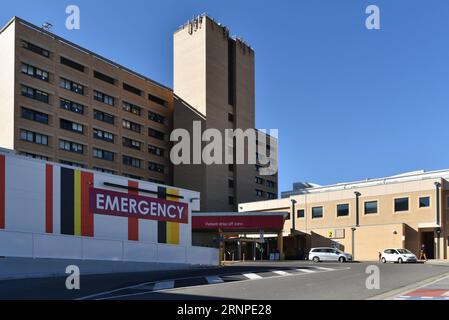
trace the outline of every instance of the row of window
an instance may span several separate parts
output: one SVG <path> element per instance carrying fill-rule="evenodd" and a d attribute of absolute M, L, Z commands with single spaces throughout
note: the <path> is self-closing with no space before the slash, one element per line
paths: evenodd
<path fill-rule="evenodd" d="M 26 86 L 22 86 L 22 95 L 42 102 L 49 103 L 49 95 L 42 91 Z M 60 107 L 69 111 L 83 115 L 85 107 L 82 105 L 66 99 L 60 98 Z M 114 116 L 100 111 L 94 110 L 94 116 L 97 120 L 109 123 L 110 124 L 114 124 Z M 142 129 L 142 125 L 123 119 L 123 128 L 125 128 L 138 133 L 141 133 Z M 157 130 L 150 128 L 149 131 L 149 136 L 156 138 L 160 140 L 164 140 L 165 134 Z M 165 120 L 165 118 L 150 111 L 149 112 L 149 119 L 162 124 Z M 67 85 L 72 86 L 77 84 L 70 83 Z M 81 87 L 80 90 L 84 90 Z"/>
<path fill-rule="evenodd" d="M 256 196 L 260 198 L 264 198 L 265 197 L 269 199 L 277 199 L 276 194 L 269 192 L 267 192 L 257 189 L 254 191 L 256 192 Z"/>
<path fill-rule="evenodd" d="M 275 188 L 276 185 L 275 182 L 274 182 L 270 180 L 265 180 L 259 177 L 255 177 L 255 180 L 256 184 L 261 185 L 265 185 L 270 188 Z"/>
<path fill-rule="evenodd" d="M 22 66 L 22 71 L 23 73 L 31 76 L 49 82 L 49 76 L 48 72 L 42 70 L 27 64 L 23 63 Z M 75 82 L 61 77 L 60 80 L 60 87 L 70 91 L 81 95 L 85 95 L 85 87 L 80 84 Z M 108 105 L 114 106 L 115 102 L 115 98 L 101 92 L 94 90 L 94 99 Z M 123 110 L 132 113 L 136 115 L 141 116 L 142 112 L 142 108 L 134 104 L 127 102 L 123 102 Z M 154 112 L 148 110 L 148 119 L 161 124 L 165 124 L 165 117 Z M 73 111 L 82 114 L 82 112 L 78 112 L 79 110 Z M 69 100 L 62 99 L 66 102 Z"/>
<path fill-rule="evenodd" d="M 20 152 L 21 155 L 35 159 L 48 161 L 49 159 L 48 157 L 35 154 L 26 152 Z M 62 160 L 58 161 L 62 164 L 71 166 L 79 168 L 85 168 L 86 166 L 82 164 L 75 162 L 67 160 Z M 118 173 L 114 170 L 100 167 L 93 167 L 92 170 L 99 172 L 110 174 L 116 174 Z M 139 176 L 123 173 L 123 176 L 135 179 L 141 180 L 143 179 Z M 150 182 L 161 184 L 165 184 L 165 181 L 158 180 L 156 179 L 151 178 L 147 180 Z M 61 149 L 65 149 L 70 148 L 70 145 L 65 143 L 61 141 L 60 143 Z"/>
<path fill-rule="evenodd" d="M 408 196 L 403 198 L 398 198 L 394 199 L 394 212 L 396 213 L 409 211 L 409 200 Z M 375 201 L 368 201 L 364 202 L 363 211 L 364 215 L 377 214 L 378 212 L 378 201 L 374 200 Z M 349 216 L 349 204 L 348 203 L 344 204 L 338 204 L 336 207 L 336 211 L 337 217 L 344 217 Z M 320 206 L 311 208 L 311 213 L 312 219 L 316 219 L 323 218 L 324 214 L 324 210 L 323 206 Z M 426 196 L 427 197 L 420 197 L 418 206 L 421 208 L 426 208 L 430 207 L 430 197 Z M 300 208 L 297 212 L 297 218 L 305 218 L 305 210 Z"/>
<path fill-rule="evenodd" d="M 22 47 L 35 53 L 50 59 L 50 51 L 24 40 L 22 42 Z M 87 68 L 83 65 L 79 63 L 62 56 L 60 58 L 60 63 L 65 66 L 69 67 L 80 72 L 85 73 Z M 98 71 L 94 70 L 93 75 L 95 78 L 110 84 L 115 85 L 117 81 L 112 77 Z M 140 89 L 126 83 L 123 83 L 123 89 L 134 94 L 139 96 L 143 96 L 144 91 Z M 148 94 L 148 99 L 153 102 L 166 107 L 168 103 L 167 101 L 161 98 L 151 94 Z M 47 73 L 47 79 L 48 77 L 48 71 Z"/>
<path fill-rule="evenodd" d="M 23 86 L 22 89 L 22 95 L 44 102 L 48 102 L 48 94 L 41 91 L 29 87 Z M 83 114 L 85 107 L 82 105 L 71 101 L 66 99 L 61 98 L 60 103 L 60 108 L 76 113 Z M 113 125 L 115 117 L 112 115 L 98 110 L 94 110 L 94 118 L 99 121 L 105 122 Z M 133 122 L 125 119 L 122 119 L 122 127 L 129 130 L 133 131 L 137 133 L 142 133 L 142 125 Z M 163 132 L 150 128 L 149 127 L 148 135 L 159 140 L 165 140 L 165 135 Z M 32 117 L 27 117 L 27 119 L 36 121 L 48 124 L 48 115 L 46 115 L 47 121 L 43 122 L 38 119 L 37 120 Z M 76 131 L 82 133 L 82 125 L 78 125 L 78 127 L 71 131 Z M 64 129 L 69 129 L 70 126 L 66 127 L 60 126 Z M 41 115 L 45 115 L 42 112 Z"/>

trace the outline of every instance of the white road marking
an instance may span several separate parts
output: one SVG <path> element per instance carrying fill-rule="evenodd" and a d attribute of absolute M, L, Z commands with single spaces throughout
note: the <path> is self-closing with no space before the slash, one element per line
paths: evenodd
<path fill-rule="evenodd" d="M 424 297 L 420 297 L 418 298 L 425 299 L 432 299 L 436 297 L 422 296 Z"/>
<path fill-rule="evenodd" d="M 306 273 L 315 273 L 316 271 L 308 269 L 305 269 L 299 268 L 295 270 L 300 271 Z"/>
<path fill-rule="evenodd" d="M 218 276 L 210 276 L 206 277 L 207 282 L 210 284 L 223 283 L 224 281 L 223 279 Z"/>
<path fill-rule="evenodd" d="M 139 289 L 139 287 L 146 286 L 150 287 L 157 282 L 147 282 L 138 284 L 124 287 L 108 291 L 101 292 L 86 296 L 75 299 L 76 300 L 83 300 L 92 299 L 101 300 L 118 299 L 128 297 L 138 296 L 147 294 L 156 293 L 156 288 L 152 287 L 153 289 L 147 292 L 142 289 L 142 292 L 129 294 L 120 295 L 108 296 L 101 298 L 96 297 L 108 295 L 127 289 Z M 244 281 L 249 281 L 259 279 L 271 279 L 269 278 L 264 278 L 256 274 L 252 273 L 242 274 L 249 280 L 241 280 Z M 171 280 L 167 280 L 164 282 L 173 282 L 177 280 L 182 280 L 195 279 L 200 277 L 198 276 L 193 276 L 189 277 L 181 278 L 176 278 Z M 308 269 L 304 269 L 298 268 L 294 270 L 297 270 L 307 274 L 318 272 Z M 334 269 L 331 271 L 339 271 L 350 270 L 350 267 Z M 191 286 L 188 288 L 193 288 L 200 287 L 208 285 L 208 284 L 204 285 L 199 285 Z M 238 274 L 223 274 L 216 277 L 237 275 Z M 178 289 L 173 287 L 165 290 L 175 290 Z M 289 274 L 292 276 L 300 275 L 302 274 L 297 274 Z M 227 284 L 224 281 L 220 284 Z M 252 280 L 251 275 L 255 276 Z M 274 278 L 282 276 L 274 276 Z"/>
<path fill-rule="evenodd" d="M 157 282 L 155 285 L 153 290 L 155 291 L 162 290 L 170 289 L 174 288 L 174 281 L 163 281 L 161 282 Z"/>
<path fill-rule="evenodd" d="M 315 267 L 313 268 L 325 271 L 333 271 L 336 270 L 332 268 L 320 267 Z"/>
<path fill-rule="evenodd" d="M 262 279 L 262 277 L 254 273 L 246 273 L 242 275 L 245 276 L 247 278 L 251 280 L 255 280 Z"/>
<path fill-rule="evenodd" d="M 274 270 L 270 272 L 277 274 L 281 276 L 287 276 L 292 275 L 284 271 L 278 270 Z"/>

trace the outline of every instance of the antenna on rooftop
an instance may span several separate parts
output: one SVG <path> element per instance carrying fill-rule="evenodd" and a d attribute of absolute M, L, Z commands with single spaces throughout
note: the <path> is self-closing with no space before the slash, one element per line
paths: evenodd
<path fill-rule="evenodd" d="M 47 31 L 51 31 L 51 30 L 53 26 L 54 25 L 49 22 L 45 22 L 44 24 L 43 22 L 42 28 Z"/>

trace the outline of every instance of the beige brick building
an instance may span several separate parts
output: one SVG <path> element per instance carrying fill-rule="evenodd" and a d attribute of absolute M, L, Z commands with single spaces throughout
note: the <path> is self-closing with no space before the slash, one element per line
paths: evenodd
<path fill-rule="evenodd" d="M 265 211 L 287 211 L 291 213 L 284 226 L 283 248 L 286 257 L 296 257 L 300 251 L 307 252 L 311 247 L 324 246 L 336 246 L 348 253 L 354 252 L 356 260 L 377 260 L 379 251 L 391 247 L 406 248 L 418 255 L 422 244 L 426 246 L 428 258 L 448 259 L 449 251 L 448 245 L 449 229 L 449 171 L 436 171 L 434 172 L 419 172 L 384 178 L 319 187 L 314 187 L 290 192 L 284 199 L 239 204 L 240 212 Z"/>
<path fill-rule="evenodd" d="M 205 128 L 254 128 L 255 107 L 254 102 L 254 52 L 247 46 L 225 34 L 216 22 L 207 17 L 197 18 L 204 22 L 203 34 L 199 32 L 189 34 L 193 21 L 175 33 L 174 62 L 174 90 L 21 19 L 16 17 L 0 30 L 0 47 L 2 54 L 0 58 L 0 146 L 27 156 L 106 172 L 143 180 L 189 188 L 202 192 L 202 210 L 223 211 L 235 209 L 238 202 L 277 197 L 277 175 L 265 178 L 264 188 L 257 188 L 257 172 L 254 164 L 231 167 L 227 165 L 207 166 L 172 166 L 170 159 L 170 134 L 174 128 L 191 128 L 195 117 L 202 121 Z M 228 92 L 233 92 L 233 105 L 228 103 Z"/>

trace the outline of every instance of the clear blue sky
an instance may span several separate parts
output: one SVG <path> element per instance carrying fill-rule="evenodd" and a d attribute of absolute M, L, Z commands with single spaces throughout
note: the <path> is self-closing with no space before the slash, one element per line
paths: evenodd
<path fill-rule="evenodd" d="M 280 132 L 280 191 L 289 190 L 293 181 L 308 181 L 324 184 L 390 175 L 420 169 L 441 169 L 449 167 L 449 4 L 447 0 L 370 0 L 300 0 L 282 1 L 244 0 L 208 1 L 178 0 L 150 1 L 146 0 L 110 1 L 72 1 L 16 0 L 3 2 L 0 6 L 0 22 L 3 26 L 14 14 L 39 25 L 46 21 L 53 22 L 55 33 L 172 87 L 172 32 L 192 16 L 205 12 L 229 27 L 232 33 L 241 36 L 256 49 L 256 95 L 257 127 L 262 128 L 278 128 Z M 81 9 L 81 31 L 69 31 L 65 29 L 65 6 L 76 3 Z M 365 27 L 365 7 L 370 4 L 377 4 L 381 10 L 381 31 L 368 31 Z"/>

